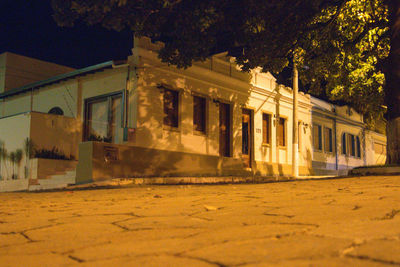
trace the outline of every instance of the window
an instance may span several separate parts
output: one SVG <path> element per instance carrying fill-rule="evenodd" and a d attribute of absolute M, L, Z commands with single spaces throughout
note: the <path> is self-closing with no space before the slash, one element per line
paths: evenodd
<path fill-rule="evenodd" d="M 193 124 L 194 130 L 200 132 L 205 133 L 206 131 L 206 99 L 202 97 L 194 96 L 193 99 Z"/>
<path fill-rule="evenodd" d="M 360 143 L 360 139 L 357 135 L 356 140 L 356 150 L 357 148 L 356 152 L 356 156 L 359 158 L 361 158 L 361 150 Z"/>
<path fill-rule="evenodd" d="M 325 152 L 333 152 L 332 132 L 332 129 L 325 127 L 324 130 L 324 148 Z"/>
<path fill-rule="evenodd" d="M 278 131 L 278 142 L 279 146 L 286 146 L 286 127 L 286 119 L 282 118 L 279 118 Z"/>
<path fill-rule="evenodd" d="M 342 139 L 342 154 L 348 155 L 351 156 L 361 158 L 361 150 L 360 139 L 359 137 L 352 134 L 344 133 L 343 132 Z"/>
<path fill-rule="evenodd" d="M 265 114 L 264 112 L 262 120 L 263 126 L 262 130 L 263 138 L 263 144 L 270 144 L 270 127 L 271 115 L 269 114 Z"/>
<path fill-rule="evenodd" d="M 354 156 L 356 155 L 355 146 L 355 136 L 351 134 L 347 134 L 348 143 L 349 149 L 349 155 Z"/>
<path fill-rule="evenodd" d="M 59 115 L 64 115 L 64 114 L 63 110 L 59 107 L 54 107 L 50 109 L 48 113 L 50 114 Z"/>
<path fill-rule="evenodd" d="M 85 141 L 92 141 L 109 142 L 118 143 L 122 140 L 119 140 L 122 126 L 122 98 L 121 94 L 115 94 L 107 96 L 101 97 L 97 97 L 85 100 Z"/>
<path fill-rule="evenodd" d="M 347 154 L 347 146 L 346 137 L 346 133 L 343 133 L 342 136 L 342 154 Z"/>
<path fill-rule="evenodd" d="M 179 124 L 178 123 L 178 106 L 179 100 L 178 102 L 179 96 L 179 92 L 177 91 L 172 90 L 164 89 L 164 118 L 163 123 L 168 126 L 175 127 L 177 128 Z"/>
<path fill-rule="evenodd" d="M 314 150 L 317 150 L 322 151 L 322 127 L 320 125 L 314 124 L 313 127 L 313 138 Z"/>

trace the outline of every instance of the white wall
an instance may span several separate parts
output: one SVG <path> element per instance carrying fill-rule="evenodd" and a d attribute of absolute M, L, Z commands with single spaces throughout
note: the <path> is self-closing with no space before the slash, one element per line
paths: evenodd
<path fill-rule="evenodd" d="M 18 149 L 23 149 L 24 145 L 24 140 L 29 137 L 30 133 L 30 114 L 22 114 L 20 115 L 14 116 L 0 119 L 0 140 L 4 142 L 4 147 L 9 153 L 17 150 Z M 12 164 L 9 160 L 3 161 L 2 159 L 1 168 L 1 176 L 6 179 L 11 179 L 12 173 Z M 21 162 L 18 172 L 15 173 L 20 177 L 24 177 L 25 155 Z"/>

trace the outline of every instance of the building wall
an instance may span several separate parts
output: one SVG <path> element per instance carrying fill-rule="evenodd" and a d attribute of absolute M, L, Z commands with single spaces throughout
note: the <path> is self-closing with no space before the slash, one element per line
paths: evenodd
<path fill-rule="evenodd" d="M 386 163 L 386 136 L 372 131 L 365 131 L 367 132 L 366 145 L 366 164 L 369 165 L 382 165 Z"/>
<path fill-rule="evenodd" d="M 33 112 L 31 113 L 30 137 L 34 144 L 36 149 L 42 149 L 51 150 L 54 148 L 63 154 L 68 158 L 77 159 L 78 157 L 78 146 L 81 136 L 81 123 L 74 118 L 50 114 Z"/>
<path fill-rule="evenodd" d="M 285 166 L 285 174 L 288 174 L 292 160 L 292 89 L 277 85 L 273 76 L 269 74 L 259 73 L 244 74 L 240 71 L 222 55 L 217 55 L 210 60 L 194 66 L 185 70 L 176 69 L 160 62 L 155 51 L 152 51 L 152 44 L 142 44 L 139 48 L 140 60 L 138 68 L 137 95 L 137 126 L 135 134 L 130 137 L 127 144 L 146 148 L 214 156 L 219 156 L 219 117 L 218 102 L 231 104 L 232 119 L 231 154 L 232 158 L 241 159 L 242 141 L 242 108 L 251 109 L 253 117 L 253 126 L 252 133 L 254 137 L 253 152 L 254 167 L 258 168 L 259 174 L 265 174 L 267 170 L 263 164 L 269 165 L 271 171 L 274 167 L 278 170 L 278 165 Z M 310 170 L 311 144 L 310 138 L 303 138 L 310 133 L 304 125 L 311 125 L 310 112 L 311 108 L 309 96 L 299 94 L 300 102 L 299 119 L 303 123 L 299 126 L 303 133 L 301 145 L 300 164 L 305 172 Z M 179 91 L 179 127 L 172 129 L 163 125 L 163 87 Z M 193 94 L 207 97 L 207 130 L 205 135 L 196 134 L 193 129 Z M 262 145 L 262 112 L 275 116 L 271 122 L 271 144 L 267 146 Z M 277 121 L 279 116 L 286 119 L 286 147 L 279 147 L 277 140 Z"/>
<path fill-rule="evenodd" d="M 35 82 L 49 78 L 54 76 L 73 71 L 75 69 L 68 67 L 27 57 L 7 52 L 0 55 L 0 93 L 11 89 L 16 88 Z"/>
<path fill-rule="evenodd" d="M 27 113 L 0 119 L 0 141 L 2 141 L 3 147 L 8 153 L 13 152 L 19 149 L 23 150 L 24 146 L 24 140 L 29 137 L 30 133 L 30 129 L 31 123 L 29 114 Z M 0 163 L 0 175 L 4 181 L 4 179 L 11 179 L 13 172 L 13 165 L 11 161 L 2 159 Z M 19 166 L 15 166 L 14 165 L 15 169 L 14 173 L 20 177 L 24 177 L 25 157 L 24 155 Z"/>
<path fill-rule="evenodd" d="M 318 125 L 322 127 L 322 141 L 325 141 L 323 128 L 327 127 L 333 130 L 333 140 L 336 132 L 336 144 L 334 141 L 334 149 L 332 153 L 328 152 L 324 150 L 324 143 L 322 144 L 323 148 L 321 151 L 313 146 L 313 167 L 316 172 L 323 173 L 330 170 L 338 170 L 340 174 L 342 170 L 346 170 L 365 165 L 369 165 L 384 164 L 386 160 L 386 138 L 384 135 L 371 131 L 365 129 L 362 116 L 347 106 L 337 106 L 316 98 L 312 97 L 313 108 L 312 117 L 312 126 L 315 127 Z M 343 147 L 342 138 L 343 134 L 350 134 L 360 139 L 360 156 L 356 155 L 350 155 L 348 148 L 349 144 L 347 144 L 346 154 L 343 153 Z M 312 139 L 318 138 L 312 131 Z M 355 147 L 357 150 L 357 143 Z"/>
<path fill-rule="evenodd" d="M 1 109 L 1 118 L 18 114 L 26 112 L 29 112 L 31 109 L 31 99 L 30 94 L 24 93 L 26 94 L 22 94 L 13 96 L 7 98 L 3 98 L 0 102 L 2 102 Z"/>
<path fill-rule="evenodd" d="M 64 116 L 69 117 L 77 117 L 77 94 L 78 82 L 75 78 L 74 80 L 69 80 L 51 85 L 33 91 L 33 98 L 32 103 L 33 111 L 44 113 L 48 113 L 52 108 L 57 107 L 61 108 L 64 113 Z"/>
<path fill-rule="evenodd" d="M 225 54 L 219 54 L 204 62 L 197 62 L 189 69 L 180 69 L 161 63 L 157 56 L 158 45 L 141 40 L 133 50 L 134 55 L 129 58 L 129 65 L 84 75 L 35 89 L 32 94 L 28 92 L 0 100 L 0 116 L 6 121 L 5 117 L 33 110 L 32 116 L 31 137 L 42 147 L 48 149 L 56 146 L 67 154 L 77 157 L 77 145 L 82 141 L 85 116 L 85 102 L 90 99 L 128 91 L 127 124 L 129 131 L 119 128 L 116 145 L 121 161 L 114 166 L 111 173 L 104 171 L 108 176 L 121 177 L 132 171 L 132 165 L 137 167 L 135 176 L 139 175 L 146 164 L 156 164 L 151 168 L 147 166 L 144 175 L 185 175 L 185 170 L 193 174 L 229 175 L 242 172 L 258 175 L 292 175 L 292 120 L 293 116 L 292 89 L 277 84 L 275 79 L 270 73 L 260 73 L 258 69 L 243 74 Z M 318 99 L 299 93 L 299 162 L 300 174 L 312 174 L 318 169 L 332 171 L 343 170 L 366 164 L 378 164 L 384 161 L 383 153 L 385 142 L 384 136 L 363 129 L 364 125 L 361 116 L 347 107 L 339 107 Z M 109 166 L 104 157 L 106 144 L 100 145 L 86 145 L 82 146 L 80 154 L 80 168 L 86 173 L 91 172 L 82 167 L 85 161 L 91 168 L 92 177 L 101 178 L 101 166 Z M 231 108 L 231 157 L 219 157 L 219 103 L 229 103 Z M 244 168 L 242 156 L 242 112 L 244 108 L 251 111 L 252 121 L 252 169 Z M 164 110 L 164 89 L 179 91 L 179 126 L 175 128 L 165 126 L 163 122 Z M 334 144 L 336 131 L 336 145 L 331 153 L 316 150 L 313 146 L 313 127 L 316 124 L 332 129 Z M 193 130 L 193 95 L 206 97 L 206 134 L 200 134 Z M 341 154 L 341 136 L 343 132 L 361 137 L 361 158 Z M 271 115 L 270 144 L 263 144 L 263 113 Z M 285 147 L 280 147 L 278 141 L 278 126 L 279 118 L 285 118 Z M 64 116 L 42 114 L 57 106 L 64 110 Z M 101 151 L 100 158 L 92 151 Z M 91 150 L 86 153 L 83 148 Z M 138 162 L 135 166 L 130 163 Z"/>

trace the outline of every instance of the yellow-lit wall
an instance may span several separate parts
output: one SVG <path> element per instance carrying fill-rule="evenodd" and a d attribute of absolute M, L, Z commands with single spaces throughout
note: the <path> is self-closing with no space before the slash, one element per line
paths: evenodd
<path fill-rule="evenodd" d="M 78 145 L 81 135 L 81 123 L 75 119 L 63 116 L 33 112 L 31 115 L 31 120 L 30 137 L 35 145 L 36 149 L 42 149 L 51 150 L 55 147 L 66 156 L 76 158 L 78 157 Z"/>
<path fill-rule="evenodd" d="M 254 166 L 260 166 L 264 163 L 275 166 L 284 165 L 286 174 L 292 170 L 288 167 L 292 161 L 292 89 L 277 85 L 273 76 L 268 73 L 260 73 L 256 71 L 249 74 L 240 72 L 229 60 L 224 54 L 216 55 L 212 59 L 202 63 L 197 63 L 185 70 L 162 64 L 157 57 L 156 51 L 152 51 L 152 44 L 146 43 L 140 43 L 141 47 L 137 49 L 140 55 L 137 77 L 137 127 L 136 133 L 130 139 L 128 144 L 141 147 L 214 156 L 219 156 L 219 117 L 218 102 L 230 103 L 232 112 L 232 158 L 241 159 L 242 141 L 242 108 L 252 109 L 253 121 L 252 133 L 254 137 L 253 154 Z M 311 146 L 310 138 L 304 138 L 311 132 L 305 125 L 310 125 L 310 113 L 311 107 L 309 95 L 299 94 L 300 101 L 299 120 L 303 122 L 300 127 L 302 132 L 300 163 L 303 172 L 310 172 Z M 179 91 L 179 127 L 172 129 L 163 125 L 163 90 L 160 86 Z M 277 125 L 274 119 L 271 120 L 271 143 L 268 147 L 262 145 L 262 112 L 286 118 L 286 147 L 279 147 L 276 140 L 277 132 Z M 207 97 L 207 130 L 206 135 L 196 134 L 193 129 L 193 94 Z M 255 172 L 266 175 L 266 168 L 261 168 Z"/>
<path fill-rule="evenodd" d="M 33 99 L 32 101 L 33 111 L 47 113 L 54 107 L 58 107 L 62 109 L 66 117 L 77 117 L 77 91 L 78 83 L 76 79 L 73 79 L 62 82 L 50 85 L 33 91 Z"/>

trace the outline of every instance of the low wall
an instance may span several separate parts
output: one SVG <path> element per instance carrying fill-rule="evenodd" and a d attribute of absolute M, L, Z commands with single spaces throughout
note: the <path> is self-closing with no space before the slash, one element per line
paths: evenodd
<path fill-rule="evenodd" d="M 4 192 L 21 191 L 28 190 L 29 179 L 27 179 L 21 178 L 23 179 L 9 180 L 11 179 L 0 180 L 0 192 Z"/>
<path fill-rule="evenodd" d="M 112 144 L 97 142 L 84 142 L 79 145 L 79 160 L 77 168 L 77 183 L 81 183 L 116 178 L 143 177 L 168 176 L 200 176 L 243 175 L 248 175 L 252 173 L 243 169 L 241 160 L 230 158 L 221 159 L 220 157 L 170 151 L 166 151 L 137 147 Z"/>
<path fill-rule="evenodd" d="M 279 175 L 290 175 L 291 171 L 291 165 L 281 165 L 275 164 L 269 165 L 265 163 L 255 162 L 253 170 L 244 168 L 241 159 L 233 158 L 223 158 L 216 156 L 212 156 L 179 152 L 159 150 L 146 148 L 95 142 L 84 142 L 79 145 L 79 160 L 77 168 L 77 183 L 82 183 L 117 178 L 144 177 L 151 177 L 214 176 L 228 176 Z M 309 173 L 307 168 L 301 168 L 301 173 L 307 174 Z"/>
<path fill-rule="evenodd" d="M 73 160 L 61 160 L 51 159 L 37 158 L 33 158 L 35 159 L 31 159 L 31 167 L 30 171 L 31 175 L 30 178 L 33 179 L 45 179 L 50 178 L 50 176 L 59 174 L 63 174 L 67 171 L 76 169 L 77 161 Z"/>
<path fill-rule="evenodd" d="M 77 159 L 78 155 L 78 143 L 80 142 L 81 134 L 81 123 L 77 119 L 58 115 L 48 114 L 35 112 L 31 112 L 31 120 L 30 137 L 34 144 L 36 149 L 44 149 L 51 150 L 54 146 L 65 155 L 68 157 L 72 156 Z"/>

